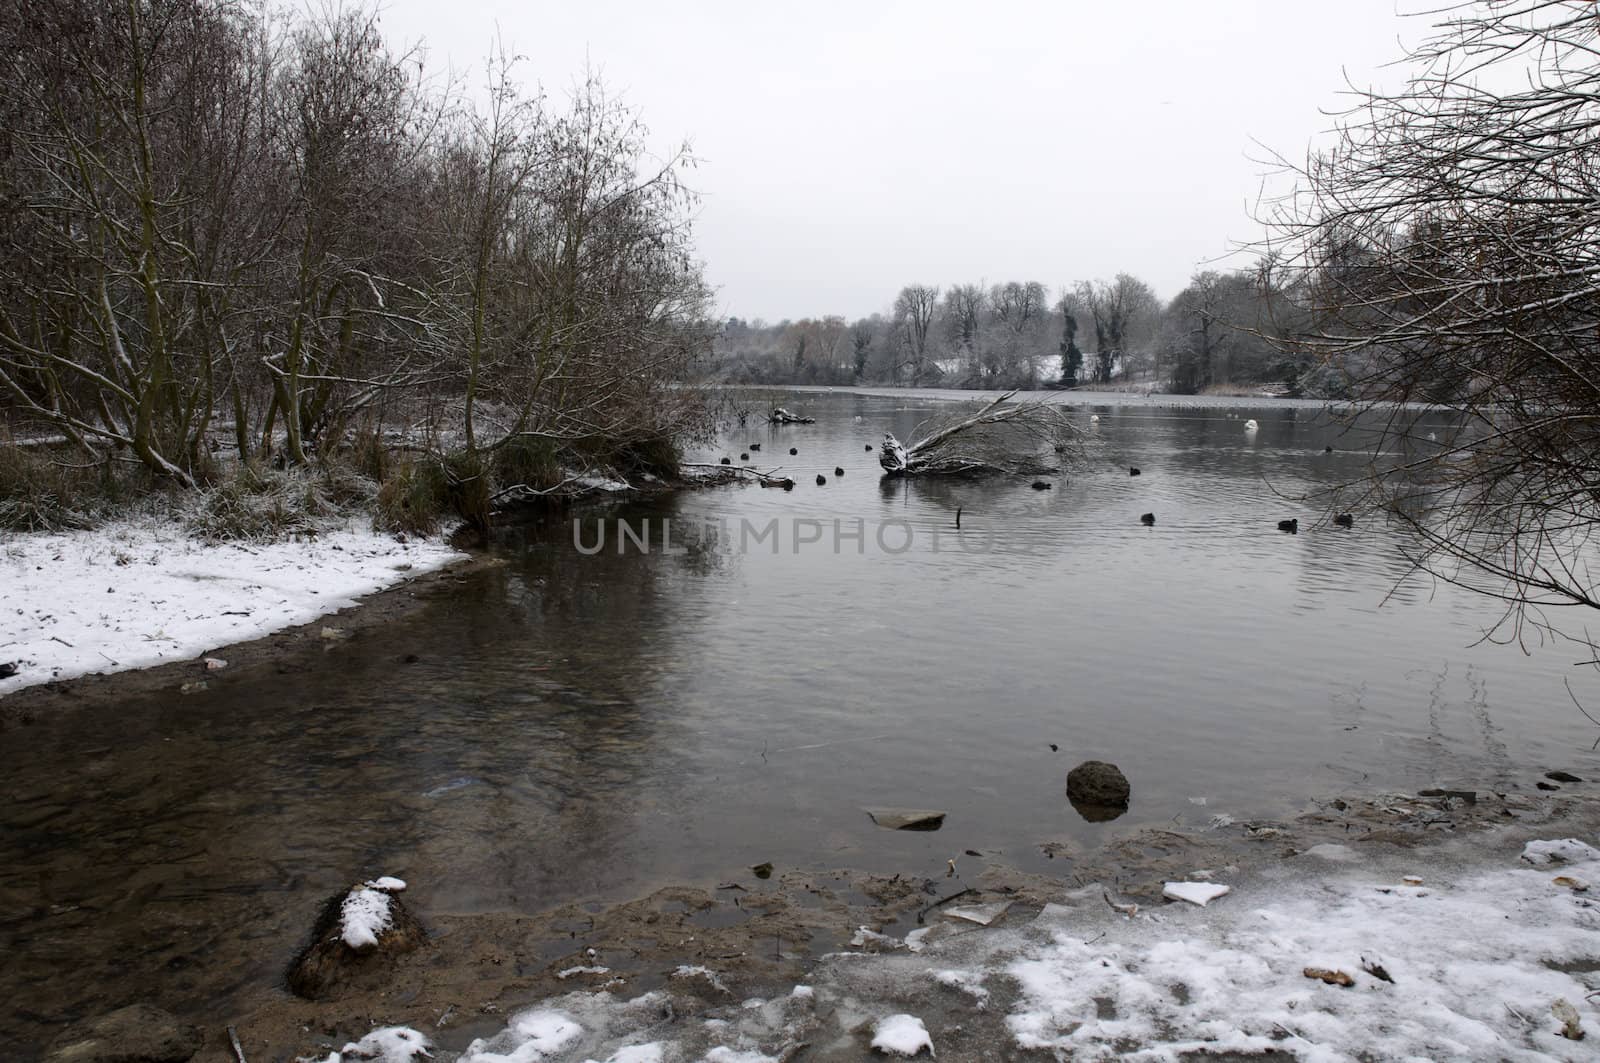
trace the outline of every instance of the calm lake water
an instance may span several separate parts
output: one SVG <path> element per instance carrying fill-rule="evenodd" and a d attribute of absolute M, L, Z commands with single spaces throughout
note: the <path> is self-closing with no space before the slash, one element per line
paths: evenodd
<path fill-rule="evenodd" d="M 152 978 L 187 989 L 198 1008 L 281 972 L 328 893 L 366 874 L 397 874 L 413 882 L 412 903 L 425 913 L 542 908 L 638 895 L 661 883 L 724 881 L 754 864 L 942 873 L 947 858 L 978 848 L 1028 870 L 1065 871 L 1039 849 L 1050 840 L 1087 844 L 1129 825 L 1282 815 L 1311 797 L 1436 785 L 1528 788 L 1546 768 L 1599 769 L 1592 726 L 1573 709 L 1562 683 L 1581 653 L 1474 644 L 1497 616 L 1490 603 L 1406 574 L 1400 531 L 1368 518 L 1349 530 L 1318 525 L 1317 509 L 1285 498 L 1360 475 L 1369 457 L 1311 404 L 1210 405 L 1131 400 L 1075 410 L 1090 440 L 1087 462 L 1034 492 L 1028 478 L 935 483 L 881 480 L 874 450 L 886 430 L 903 438 L 947 402 L 926 393 L 785 394 L 815 425 L 742 428 L 703 458 L 751 456 L 796 475 L 795 491 L 725 487 L 582 514 L 579 540 L 600 553 L 580 553 L 567 519 L 513 526 L 496 547 L 508 563 L 473 575 L 410 619 L 347 643 L 295 651 L 281 674 L 227 682 L 197 696 L 158 695 L 9 733 L 0 754 L 0 940 L 5 941 L 0 1039 L 24 1044 L 63 1020 L 117 1006 Z M 1089 757 L 1117 762 L 1133 783 L 1133 809 L 1115 824 L 1085 823 L 1063 796 L 1066 771 Z M 862 809 L 883 804 L 946 810 L 939 832 L 879 830 Z M 617 550 L 616 515 L 652 546 Z M 777 539 L 750 543 L 746 531 L 774 523 Z M 1303 522 L 1298 536 L 1274 527 L 1291 515 Z"/>

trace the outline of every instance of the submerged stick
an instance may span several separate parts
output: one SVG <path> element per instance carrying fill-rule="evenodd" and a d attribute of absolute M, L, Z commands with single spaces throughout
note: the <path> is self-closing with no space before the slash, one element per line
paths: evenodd
<path fill-rule="evenodd" d="M 973 888 L 967 888 L 933 902 L 919 911 L 917 921 L 920 926 L 924 921 L 924 917 L 930 912 L 948 902 L 969 894 L 979 892 Z"/>
<path fill-rule="evenodd" d="M 238 1063 L 247 1063 L 246 1058 L 234 1026 L 228 1025 L 226 1029 L 232 1049 Z"/>

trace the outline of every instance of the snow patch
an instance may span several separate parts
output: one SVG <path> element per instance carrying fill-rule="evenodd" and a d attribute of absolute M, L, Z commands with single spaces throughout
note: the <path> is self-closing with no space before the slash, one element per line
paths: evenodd
<path fill-rule="evenodd" d="M 441 542 L 394 536 L 354 527 L 330 527 L 313 536 L 277 543 L 201 542 L 175 521 L 115 523 L 95 530 L 6 536 L 0 548 L 0 664 L 16 663 L 18 674 L 0 680 L 0 697 L 27 686 L 94 673 L 123 671 L 196 658 L 219 647 L 258 638 L 356 604 L 364 596 L 465 557 Z"/>
<path fill-rule="evenodd" d="M 1523 848 L 1522 859 L 1536 866 L 1547 866 L 1588 861 L 1600 858 L 1600 852 L 1578 839 L 1568 838 L 1555 840 L 1543 840 L 1530 842 Z"/>
<path fill-rule="evenodd" d="M 358 950 L 376 946 L 379 938 L 393 923 L 389 894 L 381 890 L 370 888 L 370 885 L 350 890 L 341 906 L 341 935 L 345 945 Z"/>
<path fill-rule="evenodd" d="M 871 1047 L 880 1051 L 913 1058 L 925 1049 L 931 1057 L 934 1053 L 931 1039 L 921 1019 L 908 1014 L 901 1013 L 888 1016 L 878 1021 L 875 1027 Z"/>
<path fill-rule="evenodd" d="M 390 1026 L 371 1031 L 357 1042 L 347 1043 L 340 1052 L 331 1054 L 323 1063 L 354 1063 L 359 1060 L 363 1063 L 413 1063 L 417 1060 L 431 1058 L 429 1038 L 417 1031 L 408 1027 Z"/>

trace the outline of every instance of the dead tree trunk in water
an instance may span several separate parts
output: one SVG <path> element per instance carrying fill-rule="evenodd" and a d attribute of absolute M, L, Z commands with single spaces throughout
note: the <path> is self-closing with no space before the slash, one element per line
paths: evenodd
<path fill-rule="evenodd" d="M 1061 454 L 1078 439 L 1063 405 L 1036 401 L 1011 403 L 1015 390 L 998 396 L 971 415 L 942 424 L 907 446 L 887 432 L 880 447 L 879 462 L 887 475 L 971 475 L 1005 472 L 1035 474 L 1058 471 L 1058 467 L 1040 459 L 1041 448 L 1047 444 Z"/>

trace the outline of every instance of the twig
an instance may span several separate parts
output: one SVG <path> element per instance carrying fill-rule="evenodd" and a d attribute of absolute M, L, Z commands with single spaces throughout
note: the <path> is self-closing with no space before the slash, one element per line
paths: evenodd
<path fill-rule="evenodd" d="M 920 926 L 923 922 L 926 914 L 948 902 L 969 894 L 979 892 L 974 888 L 967 888 L 935 901 L 919 911 L 917 921 Z"/>
<path fill-rule="evenodd" d="M 238 1063 L 247 1063 L 246 1057 L 234 1026 L 228 1025 L 226 1029 L 232 1049 Z"/>

